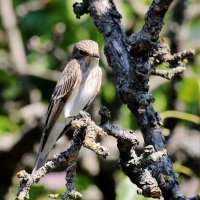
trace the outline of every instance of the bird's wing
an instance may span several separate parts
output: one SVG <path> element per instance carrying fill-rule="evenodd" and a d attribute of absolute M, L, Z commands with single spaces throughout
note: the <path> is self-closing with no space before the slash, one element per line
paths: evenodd
<path fill-rule="evenodd" d="M 60 114 L 61 113 L 66 101 L 72 90 L 80 84 L 80 80 L 81 74 L 80 64 L 74 59 L 69 62 L 60 76 L 60 77 L 55 88 L 50 101 L 47 112 L 47 116 L 43 133 L 41 150 L 42 150 L 46 142 L 52 127 L 53 127 Z"/>

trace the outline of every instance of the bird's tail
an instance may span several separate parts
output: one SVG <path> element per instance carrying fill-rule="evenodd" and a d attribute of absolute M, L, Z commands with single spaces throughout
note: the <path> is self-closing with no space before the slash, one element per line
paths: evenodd
<path fill-rule="evenodd" d="M 55 144 L 58 139 L 64 134 L 67 132 L 70 126 L 71 119 L 68 119 L 66 125 L 57 123 L 58 124 L 55 124 L 51 130 L 44 130 L 42 136 L 40 143 L 39 153 L 38 154 L 35 162 L 34 167 L 32 171 L 32 174 L 45 164 L 47 160 L 49 153 Z M 46 134 L 48 135 L 48 138 L 46 140 L 44 139 Z M 49 131 L 51 132 L 48 132 Z"/>
<path fill-rule="evenodd" d="M 46 157 L 41 157 L 41 152 L 39 152 L 36 159 L 33 170 L 32 169 L 32 174 L 36 173 L 34 172 L 36 171 L 43 166 L 44 166 L 45 162 L 46 163 L 48 156 L 49 153 L 46 153 L 48 154 L 44 156 Z"/>
<path fill-rule="evenodd" d="M 48 151 L 44 152 L 43 150 L 44 146 L 43 142 L 44 143 L 45 130 L 44 129 L 40 143 L 39 151 L 37 155 L 36 159 L 32 172 L 32 174 L 45 164 L 46 161 L 48 157 L 49 153 Z"/>

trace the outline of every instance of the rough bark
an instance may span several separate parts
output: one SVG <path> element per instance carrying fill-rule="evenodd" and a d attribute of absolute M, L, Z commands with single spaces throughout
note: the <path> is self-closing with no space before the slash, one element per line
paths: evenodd
<path fill-rule="evenodd" d="M 83 0 L 83 3 L 78 3 L 74 4 L 74 12 L 78 18 L 85 13 L 89 13 L 99 31 L 103 34 L 105 41 L 105 53 L 108 63 L 113 69 L 115 73 L 117 82 L 116 85 L 118 93 L 122 100 L 128 107 L 136 117 L 139 125 L 144 137 L 145 145 L 153 145 L 156 151 L 164 151 L 166 147 L 164 138 L 160 128 L 161 124 L 159 115 L 152 106 L 154 99 L 151 94 L 148 93 L 149 89 L 148 81 L 152 72 L 155 73 L 155 68 L 158 63 L 166 62 L 172 68 L 176 69 L 179 74 L 181 72 L 176 68 L 184 64 L 183 59 L 179 59 L 175 58 L 173 64 L 164 59 L 166 54 L 158 51 L 161 44 L 159 40 L 159 35 L 164 23 L 163 19 L 173 0 L 154 0 L 145 16 L 145 23 L 141 31 L 129 37 L 125 35 L 123 28 L 120 22 L 121 16 L 117 10 L 113 1 L 111 0 Z M 173 169 L 172 162 L 166 154 L 159 161 L 148 166 L 147 168 L 150 173 L 156 180 L 160 189 L 164 199 L 185 199 L 180 191 L 177 176 Z M 138 174 L 133 171 L 135 170 L 124 165 L 131 156 L 130 152 L 124 152 L 120 151 L 122 170 L 128 175 L 132 182 L 136 183 L 139 186 L 141 186 L 139 182 L 135 179 Z M 156 53 L 161 55 L 160 57 L 156 57 Z M 152 196 L 150 193 L 144 196 Z M 168 55 L 172 56 L 169 51 Z"/>

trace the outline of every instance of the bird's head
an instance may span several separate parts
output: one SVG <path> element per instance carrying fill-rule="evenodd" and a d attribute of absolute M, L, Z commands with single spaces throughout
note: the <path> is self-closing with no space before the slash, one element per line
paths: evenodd
<path fill-rule="evenodd" d="M 84 59 L 85 61 L 85 59 L 89 62 L 93 62 L 98 61 L 100 56 L 99 55 L 99 50 L 98 45 L 95 41 L 89 40 L 83 40 L 79 42 L 74 45 L 73 51 L 72 53 L 74 58 L 80 60 L 80 59 Z"/>

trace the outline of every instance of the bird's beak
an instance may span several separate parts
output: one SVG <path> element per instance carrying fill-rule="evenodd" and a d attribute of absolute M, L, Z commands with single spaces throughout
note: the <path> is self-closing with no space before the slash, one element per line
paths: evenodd
<path fill-rule="evenodd" d="M 93 53 L 91 56 L 93 57 L 100 58 L 99 54 L 97 53 Z"/>

